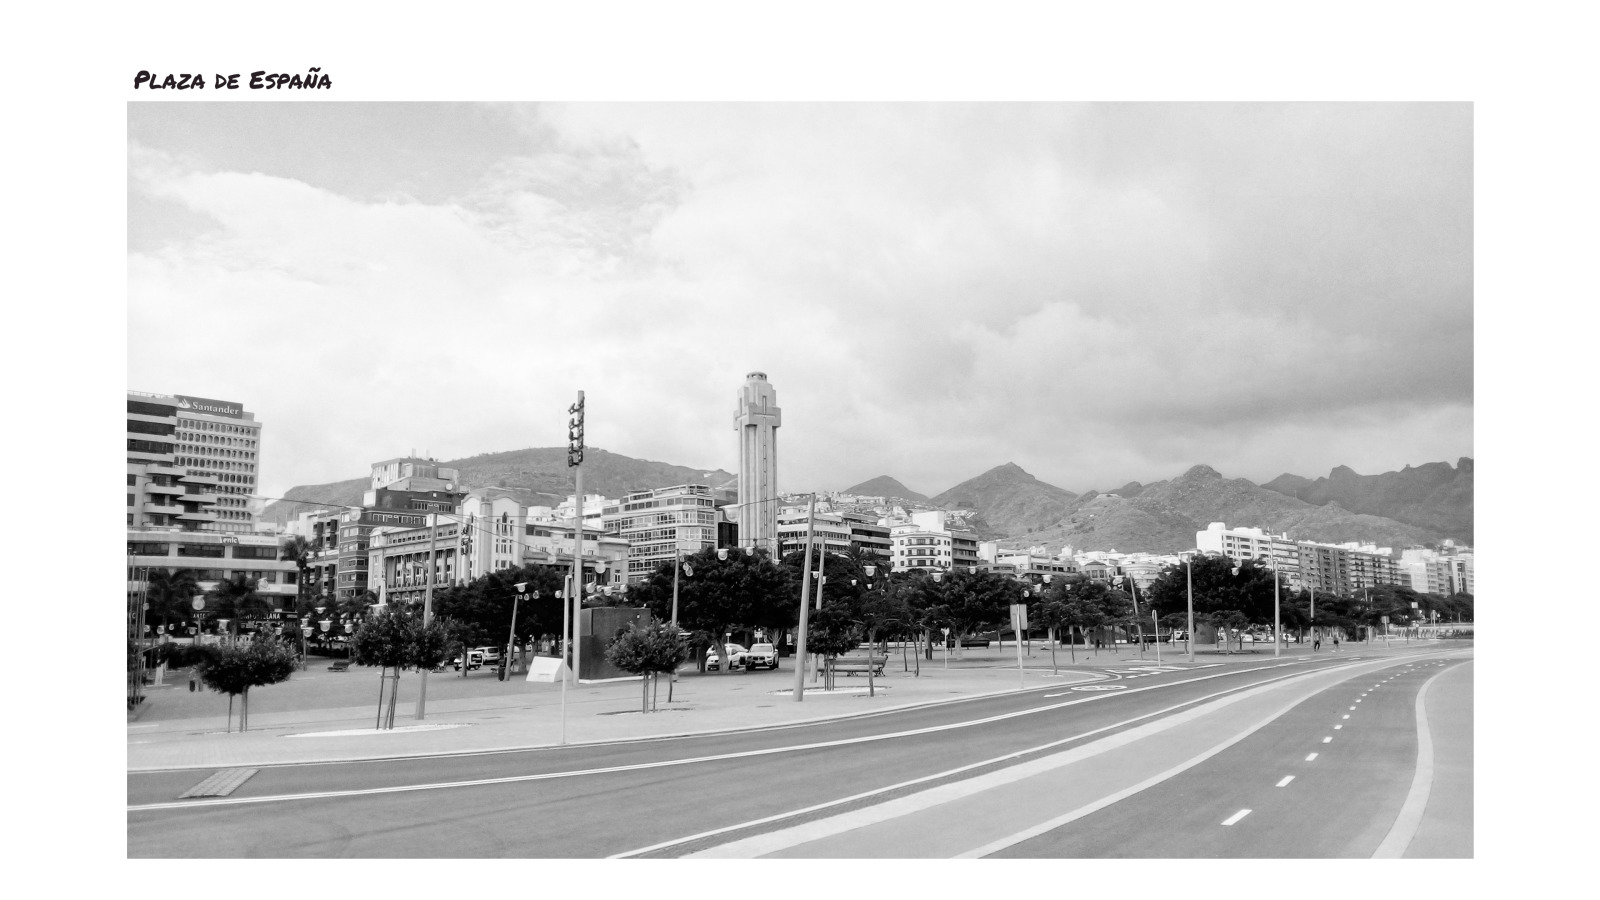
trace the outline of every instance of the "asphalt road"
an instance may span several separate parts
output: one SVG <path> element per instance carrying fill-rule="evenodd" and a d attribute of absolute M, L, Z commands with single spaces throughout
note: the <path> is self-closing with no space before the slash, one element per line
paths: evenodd
<path fill-rule="evenodd" d="M 129 774 L 129 857 L 599 857 L 612 855 L 681 856 L 804 828 L 827 830 L 835 823 L 987 777 L 1007 778 L 1019 766 L 1173 721 L 1270 682 L 1288 686 L 1308 682 L 1289 709 L 1204 761 L 1073 822 L 996 850 L 994 856 L 1366 856 L 1391 828 L 1413 780 L 1417 759 L 1415 696 L 1435 659 L 1462 654 L 1351 654 L 1315 659 L 1187 669 L 1104 684 L 1121 690 L 1081 690 L 1064 686 L 838 721 L 739 734 L 423 759 L 265 767 L 226 798 L 177 799 L 214 770 Z M 851 841 L 851 854 L 795 840 L 782 855 L 910 855 L 901 844 L 872 845 L 869 829 L 832 839 Z M 1162 745 L 1155 737 L 1140 740 L 1126 756 L 1100 755 L 1097 763 L 1133 771 L 1156 765 Z M 957 847 L 958 830 L 934 810 L 916 813 L 896 835 L 943 834 Z M 1437 690 L 1460 718 L 1459 694 L 1466 691 L 1466 809 L 1470 820 L 1470 676 Z M 1184 726 L 1206 741 L 1237 726 L 1221 711 Z M 1460 851 L 1461 834 L 1425 828 L 1437 856 Z M 1048 819 L 1058 793 L 1032 791 L 1033 818 Z M 1295 761 L 1311 743 L 1320 755 L 1313 765 Z M 1217 824 L 1244 807 L 1252 811 L 1228 827 Z M 1228 708 L 1237 718 L 1255 707 L 1241 701 Z M 1360 716 L 1338 719 L 1349 705 L 1359 705 Z M 1296 776 L 1287 788 L 1271 786 L 1288 773 Z"/>

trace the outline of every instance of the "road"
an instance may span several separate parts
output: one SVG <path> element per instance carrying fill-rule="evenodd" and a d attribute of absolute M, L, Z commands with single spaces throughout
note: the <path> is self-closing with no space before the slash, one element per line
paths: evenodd
<path fill-rule="evenodd" d="M 179 800 L 214 769 L 129 774 L 129 857 L 434 857 L 787 856 L 816 858 L 992 856 L 1057 857 L 1367 857 L 1375 854 L 1471 857 L 1471 650 L 1430 649 L 1341 653 L 1281 662 L 1266 660 L 1207 667 L 1122 667 L 1100 684 L 1046 688 L 824 723 L 726 735 L 406 760 L 264 767 L 225 797 Z M 1427 690 L 1420 730 L 1418 695 Z"/>

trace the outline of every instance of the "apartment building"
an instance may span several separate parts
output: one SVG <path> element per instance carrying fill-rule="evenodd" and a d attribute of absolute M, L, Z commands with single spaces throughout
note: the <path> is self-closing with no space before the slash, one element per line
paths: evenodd
<path fill-rule="evenodd" d="M 143 588 L 140 569 L 174 571 L 186 569 L 193 573 L 203 593 L 236 574 L 242 574 L 257 580 L 257 592 L 271 601 L 279 619 L 292 615 L 297 589 L 297 569 L 292 561 L 280 560 L 278 536 L 267 534 L 237 534 L 151 527 L 130 529 L 127 543 L 128 563 L 128 595 L 133 598 Z M 249 629 L 262 623 L 242 623 Z"/>
<path fill-rule="evenodd" d="M 894 571 L 950 571 L 977 572 L 983 562 L 979 555 L 979 544 L 976 534 L 950 527 L 948 514 L 941 510 L 911 513 L 909 523 L 890 525 L 891 549 L 891 563 Z"/>
<path fill-rule="evenodd" d="M 1257 560 L 1276 570 L 1291 587 L 1302 584 L 1301 567 L 1302 556 L 1298 543 L 1283 535 L 1274 535 L 1253 527 L 1228 529 L 1225 523 L 1213 522 L 1204 530 L 1196 533 L 1196 548 L 1203 552 L 1226 556 L 1238 562 Z"/>
<path fill-rule="evenodd" d="M 717 493 L 706 485 L 685 484 L 652 490 L 632 491 L 619 500 L 608 502 L 603 515 L 604 533 L 623 540 L 629 545 L 626 572 L 627 583 L 645 582 L 658 566 L 675 558 L 680 553 L 688 555 L 717 545 Z"/>

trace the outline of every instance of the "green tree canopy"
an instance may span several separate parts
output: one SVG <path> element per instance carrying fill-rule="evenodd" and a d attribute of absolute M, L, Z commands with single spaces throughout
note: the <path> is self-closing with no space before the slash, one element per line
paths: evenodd
<path fill-rule="evenodd" d="M 205 610 L 206 616 L 213 619 L 226 618 L 230 620 L 230 630 L 236 634 L 240 631 L 241 619 L 265 619 L 273 613 L 272 602 L 258 593 L 258 580 L 242 573 L 236 572 L 226 579 L 220 581 L 206 593 L 207 603 Z"/>
<path fill-rule="evenodd" d="M 772 561 L 766 552 L 758 549 L 753 555 L 731 548 L 721 560 L 714 549 L 706 548 L 683 559 L 691 574 L 680 572 L 678 579 L 678 624 L 681 630 L 710 634 L 719 643 L 723 635 L 738 626 L 776 630 L 794 627 L 798 610 L 798 585 L 790 582 L 790 573 Z M 660 621 L 671 622 L 674 560 L 665 561 L 643 582 L 628 586 L 628 603 L 645 607 Z"/>
<path fill-rule="evenodd" d="M 298 653 L 287 643 L 266 635 L 258 635 L 255 639 L 208 648 L 197 668 L 200 679 L 209 689 L 232 696 L 243 695 L 244 705 L 241 711 L 241 731 L 248 729 L 248 691 L 253 687 L 273 684 L 288 680 L 298 666 Z"/>

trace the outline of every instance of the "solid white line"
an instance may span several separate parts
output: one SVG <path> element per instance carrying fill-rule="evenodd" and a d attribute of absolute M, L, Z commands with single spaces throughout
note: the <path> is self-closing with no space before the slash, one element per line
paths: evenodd
<path fill-rule="evenodd" d="M 1293 775 L 1286 776 L 1276 784 L 1276 787 L 1284 787 L 1294 780 L 1295 776 Z"/>
<path fill-rule="evenodd" d="M 1433 747 L 1425 709 L 1425 697 L 1432 683 L 1447 673 L 1440 672 L 1423 684 L 1417 696 L 1415 706 L 1418 746 L 1416 767 L 1413 780 L 1405 801 L 1392 827 L 1373 854 L 1371 858 L 1401 858 L 1418 830 L 1430 794 L 1434 768 Z"/>
<path fill-rule="evenodd" d="M 1252 809 L 1242 809 L 1226 820 L 1221 823 L 1224 826 L 1231 826 L 1252 812 Z"/>
<path fill-rule="evenodd" d="M 1308 755 L 1304 760 L 1308 762 L 1313 761 L 1318 757 L 1318 753 L 1313 752 Z"/>

